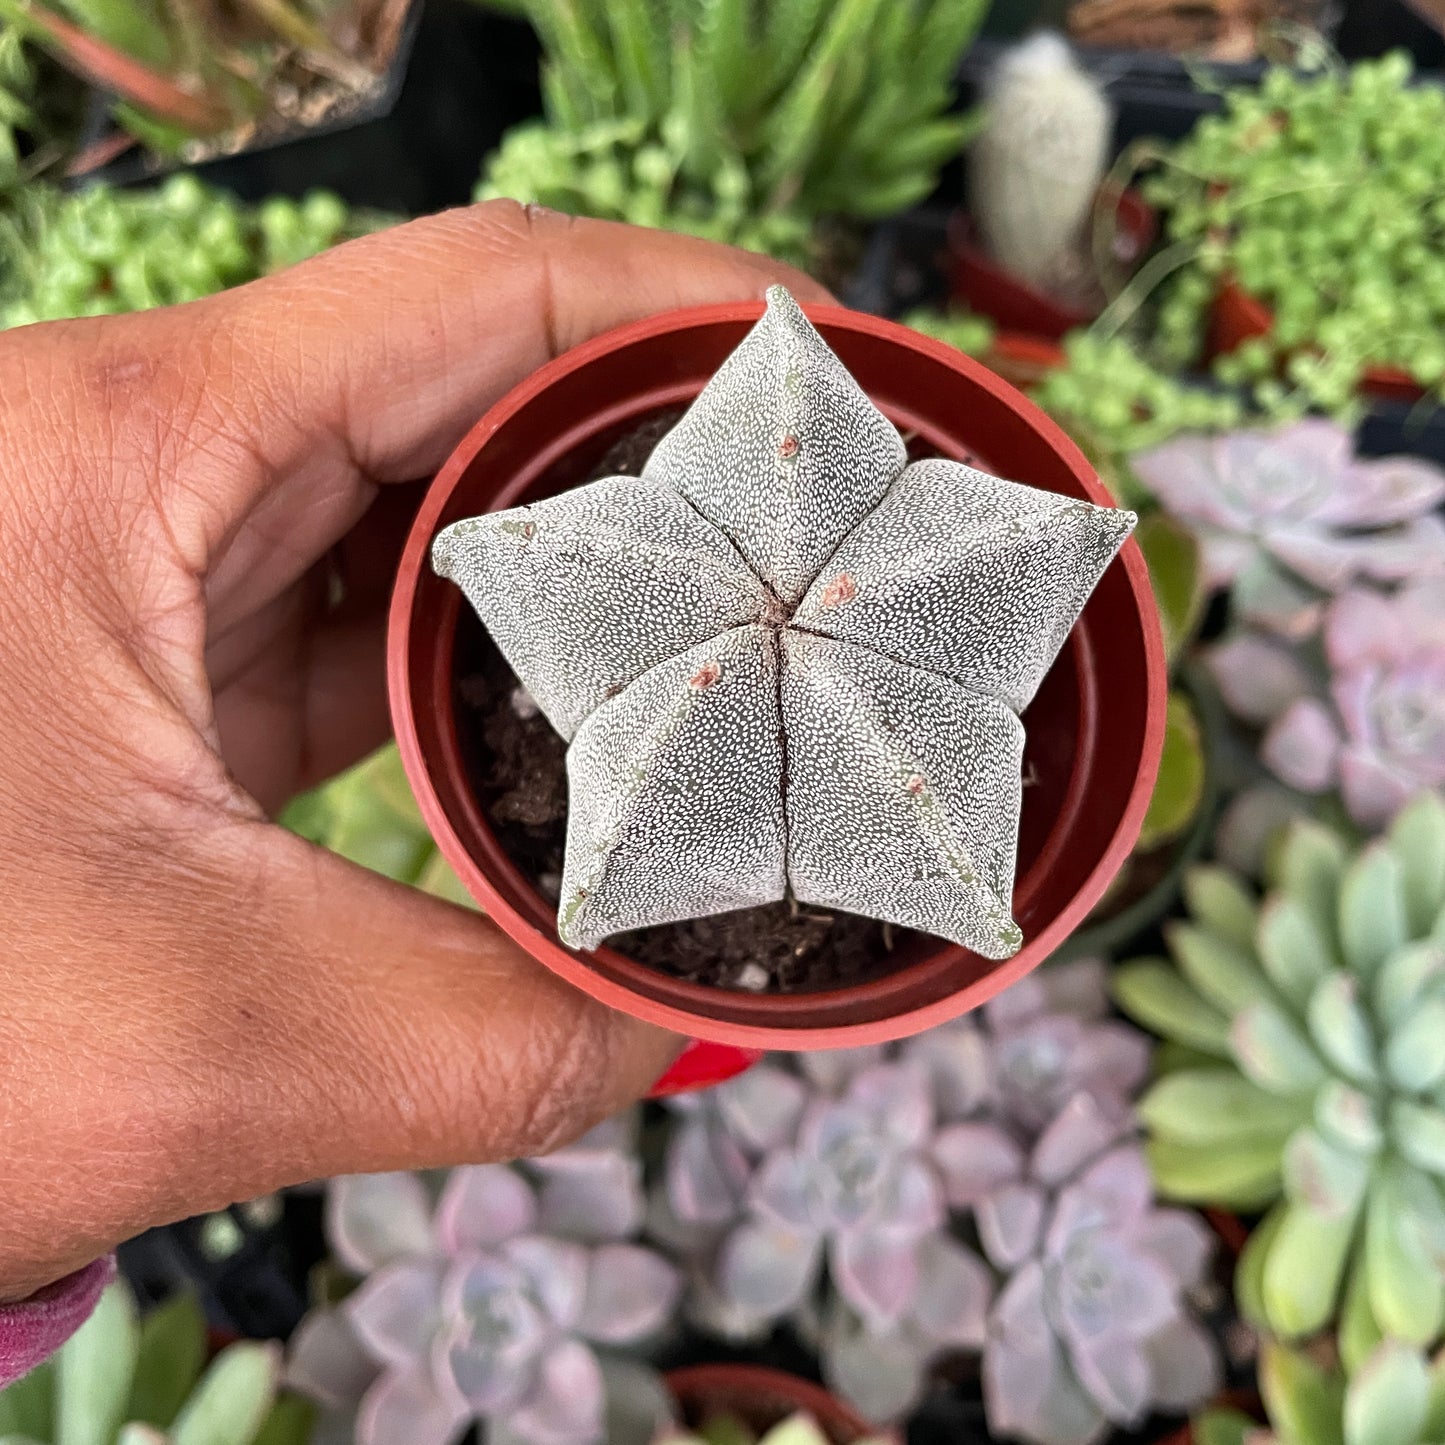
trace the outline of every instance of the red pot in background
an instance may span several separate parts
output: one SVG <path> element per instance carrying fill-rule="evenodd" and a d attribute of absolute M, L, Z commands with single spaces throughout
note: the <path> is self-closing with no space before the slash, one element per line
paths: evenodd
<path fill-rule="evenodd" d="M 1094 321 L 1098 311 L 1066 304 L 1024 282 L 977 245 L 968 217 L 960 211 L 950 219 L 949 242 L 952 264 L 952 297 L 1008 332 L 1057 341 L 1070 331 Z M 1134 190 L 1120 192 L 1115 209 L 1114 259 L 1125 269 L 1133 268 L 1152 244 L 1157 231 L 1157 214 Z M 1108 199 L 1101 195 L 1098 205 L 1108 206 Z"/>
<path fill-rule="evenodd" d="M 1269 335 L 1274 326 L 1274 316 L 1268 305 L 1243 289 L 1234 280 L 1226 280 L 1221 287 L 1211 309 L 1206 339 L 1207 361 L 1229 353 L 1246 340 Z M 1426 395 L 1425 389 L 1405 371 L 1394 367 L 1372 366 L 1366 369 L 1360 383 L 1360 391 L 1370 395 L 1409 402 L 1418 401 Z"/>
<path fill-rule="evenodd" d="M 991 370 L 1011 384 L 1023 390 L 1028 390 L 1037 385 L 1048 373 L 1062 368 L 1068 363 L 1064 349 L 1055 342 L 1038 337 L 1000 331 L 995 335 L 985 358 Z"/>
<path fill-rule="evenodd" d="M 444 855 L 485 911 L 533 957 L 604 1003 L 689 1037 L 746 1048 L 821 1049 L 879 1042 L 914 1034 L 980 1005 L 1045 959 L 1087 914 L 1133 847 L 1153 788 L 1164 734 L 1166 672 L 1157 614 L 1142 553 L 1131 540 L 1109 568 L 1026 715 L 1026 776 L 1014 908 L 1026 942 L 1014 959 L 996 963 L 943 940 L 919 938 L 898 949 L 896 967 L 885 977 L 838 990 L 765 997 L 715 989 L 667 976 L 604 947 L 588 955 L 563 948 L 555 932 L 555 909 L 502 850 L 473 795 L 453 713 L 454 649 L 464 600 L 458 587 L 431 572 L 428 550 L 437 531 L 458 519 L 562 491 L 583 481 L 612 444 L 655 413 L 689 404 L 761 314 L 761 302 L 680 310 L 619 329 L 567 352 L 517 387 L 481 420 L 438 474 L 418 513 L 403 556 L 391 608 L 388 667 L 393 720 L 402 758 L 423 815 Z M 833 307 L 812 307 L 808 314 L 872 399 L 923 454 L 973 458 L 989 471 L 1106 505 L 1112 500 L 1072 441 L 1022 395 L 959 351 L 887 321 Z"/>
<path fill-rule="evenodd" d="M 814 1417 L 832 1445 L 850 1445 L 869 1437 L 897 1438 L 874 1428 L 819 1384 L 774 1369 L 750 1364 L 724 1363 L 675 1370 L 666 1375 L 666 1383 L 682 1414 L 683 1424 L 697 1429 L 710 1414 L 731 1414 L 761 1433 L 801 1410 Z"/>

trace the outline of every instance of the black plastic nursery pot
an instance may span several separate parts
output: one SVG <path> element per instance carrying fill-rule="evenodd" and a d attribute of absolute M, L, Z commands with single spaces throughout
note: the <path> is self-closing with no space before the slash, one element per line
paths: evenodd
<path fill-rule="evenodd" d="M 885 975 L 852 985 L 800 993 L 754 994 L 687 981 L 605 947 L 586 954 L 567 949 L 557 939 L 554 904 L 507 852 L 480 805 L 456 709 L 462 594 L 428 565 L 432 538 L 452 521 L 553 494 L 584 481 L 613 445 L 649 419 L 689 404 L 762 313 L 761 302 L 689 309 L 626 326 L 566 353 L 516 388 L 474 427 L 432 484 L 408 538 L 393 598 L 389 643 L 390 702 L 401 755 L 419 805 L 440 848 L 476 900 L 532 957 L 603 1002 L 688 1037 L 743 1048 L 815 1049 L 875 1043 L 916 1033 L 982 1004 L 1051 954 L 1088 913 L 1132 849 L 1151 795 L 1165 731 L 1166 669 L 1158 617 L 1143 556 L 1131 540 L 1109 568 L 1026 715 L 1026 776 L 1014 908 L 1026 942 L 1020 952 L 1002 964 L 921 934 L 900 945 Z M 960 352 L 890 322 L 832 307 L 816 307 L 808 314 L 865 391 L 922 454 L 972 460 L 988 471 L 1105 505 L 1113 502 L 1077 447 L 1021 394 Z"/>

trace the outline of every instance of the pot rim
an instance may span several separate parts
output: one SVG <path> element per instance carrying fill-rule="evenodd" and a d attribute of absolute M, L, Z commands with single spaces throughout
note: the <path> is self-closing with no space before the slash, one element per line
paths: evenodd
<path fill-rule="evenodd" d="M 747 1362 L 716 1362 L 683 1367 L 667 1372 L 663 1380 L 677 1403 L 684 1406 L 698 1400 L 708 1389 L 749 1387 L 791 1401 L 797 1409 L 811 1414 L 825 1430 L 848 1431 L 855 1440 L 874 1437 L 897 1440 L 893 1432 L 873 1427 L 860 1415 L 824 1385 L 775 1367 Z"/>
<path fill-rule="evenodd" d="M 877 986 L 878 980 L 830 991 L 749 1000 L 768 1009 L 776 1024 L 715 1018 L 642 994 L 595 968 L 515 909 L 453 829 L 421 746 L 411 691 L 408 634 L 416 593 L 442 513 L 459 480 L 486 443 L 512 417 L 563 377 L 633 343 L 723 322 L 754 322 L 766 305 L 761 299 L 676 309 L 615 328 L 563 352 L 501 397 L 463 438 L 431 483 L 406 540 L 391 601 L 388 637 L 388 683 L 394 729 L 403 764 L 422 813 L 440 849 L 488 914 L 531 956 L 601 1002 L 672 1031 L 699 1039 L 758 1048 L 821 1049 L 885 1042 L 917 1033 L 978 1007 L 1048 957 L 1086 917 L 1132 849 L 1151 798 L 1164 736 L 1167 671 L 1161 628 L 1144 557 L 1132 537 L 1114 561 L 1124 569 L 1143 638 L 1147 702 L 1140 766 L 1106 848 L 1065 906 L 1013 958 L 997 963 L 952 993 L 865 1022 L 790 1025 L 788 1015 Z M 959 372 L 1023 419 L 1067 463 L 1094 502 L 1111 506 L 1115 503 L 1079 449 L 1055 422 L 1003 380 L 952 347 L 895 323 L 839 306 L 807 304 L 802 309 L 815 324 L 861 333 L 885 343 L 913 348 Z M 963 951 L 941 938 L 937 950 L 888 978 L 936 966 L 942 953 Z M 1061 840 L 1052 830 L 1044 849 L 1053 854 Z M 717 990 L 696 984 L 700 997 L 714 997 Z"/>

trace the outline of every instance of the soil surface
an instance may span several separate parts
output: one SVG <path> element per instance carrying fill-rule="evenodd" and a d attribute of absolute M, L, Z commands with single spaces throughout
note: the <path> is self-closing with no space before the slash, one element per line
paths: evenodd
<path fill-rule="evenodd" d="M 560 895 L 567 822 L 566 745 L 540 713 L 470 608 L 464 608 L 458 632 L 455 695 L 458 726 L 477 798 L 503 849 L 543 896 L 555 902 Z M 882 976 L 891 969 L 896 948 L 918 936 L 876 920 L 842 912 L 825 912 L 788 901 L 614 935 L 605 945 L 657 970 L 700 984 L 758 993 L 800 993 L 848 986 Z M 590 477 L 639 474 L 658 439 L 673 425 L 680 411 L 659 413 L 611 448 Z"/>

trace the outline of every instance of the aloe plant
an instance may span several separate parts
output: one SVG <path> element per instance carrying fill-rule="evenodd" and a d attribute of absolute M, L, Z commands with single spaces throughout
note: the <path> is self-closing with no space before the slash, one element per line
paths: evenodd
<path fill-rule="evenodd" d="M 1318 822 L 1296 822 L 1283 840 L 1264 899 L 1219 866 L 1195 870 L 1185 887 L 1193 918 L 1165 928 L 1171 959 L 1141 959 L 1118 970 L 1115 993 L 1126 1012 L 1170 1041 L 1161 1055 L 1166 1071 L 1140 1105 L 1150 1132 L 1150 1160 L 1161 1191 L 1173 1197 L 1249 1210 L 1268 1209 L 1241 1259 L 1237 1294 L 1247 1315 L 1284 1337 L 1309 1334 L 1340 1314 L 1341 1345 L 1348 1363 L 1359 1363 L 1383 1333 L 1424 1347 L 1445 1331 L 1445 801 L 1426 792 L 1401 811 L 1387 835 L 1354 852 Z"/>
<path fill-rule="evenodd" d="M 242 1342 L 225 1347 L 208 1365 L 205 1321 L 191 1296 L 180 1296 L 140 1319 L 128 1286 L 116 1282 L 103 1293 L 91 1318 L 54 1358 L 0 1393 L 0 1439 L 7 1445 L 305 1445 L 311 1434 L 311 1410 L 297 1398 L 275 1399 L 281 1372 L 281 1351 L 275 1343 Z"/>
<path fill-rule="evenodd" d="M 891 214 L 931 192 L 941 166 L 958 152 L 970 125 L 951 110 L 955 67 L 984 14 L 980 0 L 720 0 L 520 0 L 543 40 L 545 119 L 510 132 L 488 169 L 482 190 L 569 211 L 683 229 L 799 258 L 818 217 L 832 214 L 868 218 Z"/>
<path fill-rule="evenodd" d="M 454 522 L 433 541 L 434 568 L 459 584 L 547 719 L 568 742 L 570 813 L 558 932 L 567 945 L 588 949 L 621 930 L 794 898 L 936 932 L 993 959 L 1017 953 L 1024 936 L 1010 914 L 1021 792 L 1021 718 L 1098 580 L 1134 526 L 1135 515 L 1016 484 L 940 459 L 908 465 L 903 442 L 782 287 L 772 287 L 762 318 L 652 454 L 639 478 L 610 477 L 535 504 Z"/>

